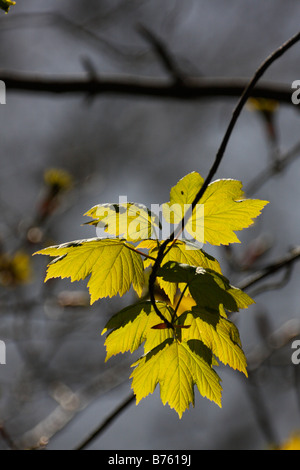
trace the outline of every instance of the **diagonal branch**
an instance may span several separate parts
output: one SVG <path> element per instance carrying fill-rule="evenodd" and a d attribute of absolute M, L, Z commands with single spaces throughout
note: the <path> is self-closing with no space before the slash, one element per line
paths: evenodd
<path fill-rule="evenodd" d="M 132 392 L 112 413 L 111 413 L 98 428 L 97 428 L 83 441 L 77 446 L 75 450 L 83 450 L 97 438 L 103 431 L 111 424 L 113 420 L 119 416 L 134 400 L 135 396 Z"/>
<path fill-rule="evenodd" d="M 273 176 L 285 170 L 288 165 L 296 159 L 300 157 L 300 141 L 295 146 L 277 159 L 273 162 L 266 168 L 259 173 L 249 184 L 246 189 L 246 193 L 251 194 L 255 192 L 266 182 Z"/>
<path fill-rule="evenodd" d="M 158 57 L 177 85 L 183 85 L 185 80 L 185 76 L 184 75 L 179 68 L 176 63 L 170 52 L 162 41 L 151 31 L 143 25 L 139 25 L 138 30 L 143 35 L 146 40 L 148 40 L 153 47 Z"/>
<path fill-rule="evenodd" d="M 251 287 L 267 277 L 275 273 L 283 268 L 287 268 L 291 266 L 294 262 L 300 259 L 300 246 L 296 246 L 287 254 L 278 260 L 262 269 L 243 281 L 239 286 L 240 289 L 244 290 L 247 288 Z"/>
<path fill-rule="evenodd" d="M 154 287 L 158 270 L 164 257 L 166 248 L 169 243 L 177 238 L 184 228 L 185 225 L 192 213 L 194 209 L 204 194 L 213 177 L 217 171 L 225 153 L 228 143 L 236 123 L 244 106 L 251 95 L 251 93 L 259 80 L 268 68 L 290 48 L 300 40 L 300 32 L 299 32 L 276 50 L 267 58 L 257 70 L 239 100 L 234 110 L 230 121 L 212 166 L 202 186 L 196 195 L 189 210 L 184 216 L 182 220 L 170 236 L 171 237 L 163 242 L 159 250 L 149 278 L 149 288 L 150 298 L 154 308 L 159 317 L 162 315 L 155 303 Z"/>

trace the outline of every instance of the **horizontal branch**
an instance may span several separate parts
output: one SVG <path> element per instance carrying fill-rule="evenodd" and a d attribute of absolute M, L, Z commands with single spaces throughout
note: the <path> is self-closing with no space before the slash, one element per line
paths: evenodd
<path fill-rule="evenodd" d="M 30 92 L 40 94 L 72 95 L 76 94 L 99 95 L 103 94 L 112 95 L 147 97 L 165 99 L 188 100 L 199 100 L 208 98 L 231 97 L 240 97 L 248 83 L 248 79 L 236 78 L 232 79 L 224 78 L 185 78 L 184 83 L 175 83 L 167 79 L 122 76 L 102 78 L 93 76 L 80 78 L 62 76 L 50 77 L 34 74 L 27 74 L 18 72 L 0 71 L 0 79 L 4 81 L 8 91 Z M 283 103 L 292 104 L 291 97 L 292 91 L 290 86 L 267 82 L 263 82 L 250 92 L 252 97 L 271 99 Z"/>

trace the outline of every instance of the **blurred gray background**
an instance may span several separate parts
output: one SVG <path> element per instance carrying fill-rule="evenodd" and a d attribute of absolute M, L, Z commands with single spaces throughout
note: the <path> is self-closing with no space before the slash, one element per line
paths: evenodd
<path fill-rule="evenodd" d="M 95 204 L 118 201 L 119 195 L 127 195 L 127 199 L 148 205 L 168 201 L 170 188 L 185 174 L 195 170 L 206 177 L 238 98 L 230 97 L 194 101 L 166 100 L 156 98 L 102 95 L 96 96 L 38 94 L 7 89 L 7 104 L 0 106 L 1 145 L 0 150 L 0 238 L 3 250 L 12 252 L 22 246 L 30 256 L 42 244 L 24 242 L 45 193 L 44 172 L 50 168 L 60 168 L 72 174 L 75 186 L 64 195 L 58 208 L 39 229 L 42 240 L 56 243 L 96 236 L 95 229 L 81 225 L 86 221 L 83 214 Z M 151 44 L 139 32 L 138 25 L 142 24 L 161 39 L 185 75 L 221 78 L 249 78 L 268 55 L 299 30 L 300 4 L 297 0 L 227 0 L 176 0 L 103 0 L 51 2 L 18 0 L 8 15 L 0 15 L 0 70 L 45 76 L 84 78 L 90 73 L 86 65 L 101 77 L 136 77 L 169 78 Z M 136 356 L 116 357 L 104 364 L 105 354 L 101 332 L 108 318 L 132 299 L 132 292 L 120 299 L 101 300 L 91 307 L 86 306 L 86 282 L 73 284 L 60 280 L 43 285 L 46 260 L 36 257 L 31 260 L 33 276 L 29 284 L 18 286 L 0 286 L 0 338 L 7 344 L 7 365 L 0 365 L 0 421 L 3 427 L 1 447 L 9 448 L 11 439 L 18 446 L 35 447 L 47 442 L 47 449 L 75 449 L 130 393 L 130 366 Z M 240 373 L 223 366 L 219 368 L 223 389 L 223 409 L 196 394 L 196 405 L 179 420 L 175 412 L 160 402 L 158 389 L 137 406 L 133 403 L 90 445 L 89 449 L 261 449 L 282 441 L 299 428 L 300 412 L 298 404 L 297 369 L 291 362 L 291 348 L 289 344 L 256 372 L 254 381 L 247 381 Z M 206 247 L 207 251 L 216 256 L 233 284 L 237 284 L 252 272 L 284 255 L 299 242 L 299 188 L 300 162 L 295 158 L 287 167 L 258 188 L 254 196 L 271 201 L 256 224 L 239 235 L 242 245 L 233 247 L 233 256 L 241 261 L 253 240 L 267 240 L 269 249 L 248 271 L 234 270 L 228 261 L 229 253 L 220 248 Z M 235 316 L 246 355 L 251 359 L 258 347 L 265 348 L 265 331 L 274 332 L 287 323 L 297 331 L 299 319 L 299 266 L 295 264 L 288 280 L 278 288 L 257 293 L 255 305 Z M 246 107 L 237 123 L 216 178 L 237 178 L 247 187 L 270 163 L 272 149 L 261 116 Z M 278 150 L 282 156 L 299 142 L 299 118 L 297 106 L 280 104 L 275 114 Z M 300 47 L 298 43 L 268 70 L 263 79 L 288 86 L 300 77 Z M 58 301 L 64 291 L 82 293 L 83 306 L 69 307 Z M 267 282 L 281 281 L 285 272 L 281 272 Z"/>

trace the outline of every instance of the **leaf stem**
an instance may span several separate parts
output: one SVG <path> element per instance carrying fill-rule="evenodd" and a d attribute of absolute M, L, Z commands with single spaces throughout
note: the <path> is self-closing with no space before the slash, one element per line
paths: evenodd
<path fill-rule="evenodd" d="M 183 298 L 188 287 L 188 285 L 187 283 L 183 290 L 178 301 L 176 305 L 172 319 L 172 321 L 174 321 L 177 315 L 177 312 L 181 302 Z"/>
<path fill-rule="evenodd" d="M 156 258 L 141 251 L 132 246 L 125 244 L 123 245 L 125 246 L 130 250 L 135 252 L 140 255 L 145 257 L 146 258 L 150 259 L 154 261 L 156 261 Z"/>

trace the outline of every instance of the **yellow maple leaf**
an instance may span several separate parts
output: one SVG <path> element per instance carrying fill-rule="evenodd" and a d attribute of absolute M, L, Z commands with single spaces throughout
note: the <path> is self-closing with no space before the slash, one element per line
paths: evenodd
<path fill-rule="evenodd" d="M 112 239 L 92 238 L 94 239 L 80 240 L 46 248 L 35 253 L 38 254 L 54 256 L 54 260 L 48 264 L 47 273 L 45 282 L 49 279 L 58 277 L 65 278 L 70 278 L 72 282 L 84 279 L 91 274 L 88 284 L 91 298 L 91 304 L 100 298 L 114 296 L 118 294 L 122 296 L 129 290 L 132 284 L 139 297 L 141 295 L 144 283 L 144 271 L 142 260 L 140 255 L 134 251 L 134 246 L 120 239 Z"/>
<path fill-rule="evenodd" d="M 268 202 L 256 199 L 245 199 L 241 182 L 233 179 L 220 179 L 209 184 L 203 196 L 195 208 L 191 217 L 186 221 L 185 226 L 186 231 L 196 239 L 199 243 L 209 243 L 213 245 L 225 245 L 240 242 L 234 231 L 239 231 L 250 226 Z M 191 205 L 195 197 L 202 185 L 204 180 L 198 173 L 192 172 L 184 177 L 171 189 L 169 202 L 163 205 L 163 213 L 166 219 L 171 223 L 178 224 L 188 212 L 188 206 Z"/>
<path fill-rule="evenodd" d="M 135 368 L 131 375 L 132 381 L 132 387 L 136 397 L 137 404 L 145 397 L 149 394 L 153 393 L 157 385 L 160 384 L 160 394 L 163 405 L 167 403 L 175 410 L 181 418 L 184 411 L 189 408 L 190 404 L 194 405 L 194 385 L 196 385 L 201 395 L 216 403 L 221 407 L 221 399 L 222 389 L 220 385 L 220 379 L 215 371 L 212 367 L 212 356 L 210 351 L 201 341 L 195 340 L 184 342 L 169 338 L 138 360 L 133 366 Z"/>

